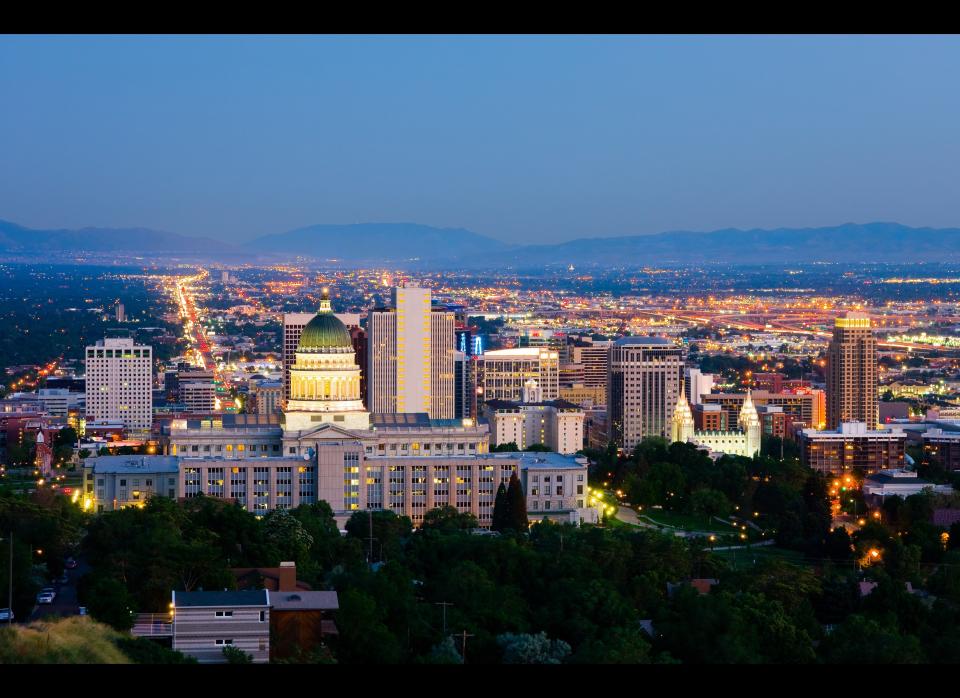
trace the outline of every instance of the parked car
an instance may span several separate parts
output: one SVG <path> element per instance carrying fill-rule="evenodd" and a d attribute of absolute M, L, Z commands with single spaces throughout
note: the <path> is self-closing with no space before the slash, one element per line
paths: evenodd
<path fill-rule="evenodd" d="M 81 606 L 80 608 L 79 606 L 79 615 L 84 616 L 88 615 L 87 614 L 87 609 L 85 606 Z"/>
<path fill-rule="evenodd" d="M 65 567 L 68 569 L 73 569 L 77 567 L 77 562 L 71 557 L 72 558 L 67 558 L 65 561 Z"/>
<path fill-rule="evenodd" d="M 40 593 L 43 594 L 50 594 L 54 598 L 56 597 L 57 593 L 55 588 L 51 586 L 43 588 Z"/>
<path fill-rule="evenodd" d="M 36 599 L 38 604 L 52 604 L 55 597 L 55 594 L 51 592 L 42 592 L 37 595 Z"/>
<path fill-rule="evenodd" d="M 15 620 L 15 616 L 10 608 L 0 608 L 0 621 L 4 621 L 8 622 L 12 620 Z"/>

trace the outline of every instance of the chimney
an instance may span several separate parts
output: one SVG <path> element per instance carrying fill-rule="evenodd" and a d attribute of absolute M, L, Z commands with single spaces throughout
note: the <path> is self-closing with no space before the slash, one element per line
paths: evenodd
<path fill-rule="evenodd" d="M 296 569 L 295 562 L 289 561 L 280 563 L 279 582 L 279 586 L 278 591 L 296 591 Z"/>

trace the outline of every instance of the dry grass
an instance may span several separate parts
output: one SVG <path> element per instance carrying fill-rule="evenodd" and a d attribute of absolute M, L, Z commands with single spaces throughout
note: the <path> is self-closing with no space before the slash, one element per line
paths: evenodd
<path fill-rule="evenodd" d="M 0 664 L 127 664 L 132 662 L 116 647 L 115 641 L 123 636 L 109 627 L 82 615 L 46 622 L 42 621 L 24 625 L 15 625 L 9 629 L 5 627 L 0 631 Z"/>

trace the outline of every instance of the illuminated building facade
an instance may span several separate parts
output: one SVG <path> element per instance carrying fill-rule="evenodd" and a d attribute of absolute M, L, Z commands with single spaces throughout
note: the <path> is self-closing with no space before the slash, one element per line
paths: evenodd
<path fill-rule="evenodd" d="M 411 287 L 393 288 L 391 307 L 374 309 L 369 315 L 368 393 L 367 403 L 373 413 L 415 413 L 424 412 L 437 419 L 453 419 L 455 412 L 455 314 L 443 308 L 432 308 L 430 289 Z"/>
<path fill-rule="evenodd" d="M 152 390 L 152 347 L 138 345 L 130 338 L 106 338 L 86 348 L 86 418 L 87 422 L 120 421 L 130 432 L 143 433 L 149 432 L 152 422 L 153 395 Z"/>
<path fill-rule="evenodd" d="M 772 393 L 765 391 L 751 391 L 751 398 L 755 406 L 780 406 L 784 412 L 795 425 L 810 428 L 823 428 L 825 416 L 825 393 L 820 389 L 797 389 L 778 393 Z M 729 428 L 738 428 L 739 414 L 746 396 L 746 393 L 711 393 L 701 397 L 703 405 L 719 405 L 724 412 Z"/>
<path fill-rule="evenodd" d="M 545 347 L 528 347 L 487 351 L 478 360 L 479 387 L 482 388 L 481 401 L 500 400 L 519 401 L 523 399 L 524 388 L 530 380 L 535 381 L 541 392 L 543 400 L 556 400 L 559 396 L 559 355 L 556 350 Z"/>
<path fill-rule="evenodd" d="M 877 342 L 872 329 L 869 315 L 857 312 L 848 312 L 836 319 L 832 340 L 827 347 L 827 407 L 826 424 L 829 429 L 837 429 L 841 423 L 855 421 L 865 423 L 869 429 L 876 429 L 878 421 L 878 375 Z"/>
<path fill-rule="evenodd" d="M 621 448 L 630 450 L 644 438 L 652 436 L 670 437 L 671 421 L 681 392 L 681 372 L 683 364 L 683 349 L 671 341 L 660 337 L 631 336 L 617 339 L 610 349 L 610 355 L 607 405 L 609 438 Z"/>
<path fill-rule="evenodd" d="M 693 415 L 685 396 L 681 393 L 672 417 L 670 440 L 674 442 L 692 443 L 708 448 L 714 452 L 752 457 L 759 452 L 761 441 L 762 426 L 756 409 L 748 391 L 739 415 L 739 428 L 735 430 L 696 430 Z"/>
<path fill-rule="evenodd" d="M 799 432 L 799 438 L 802 463 L 821 473 L 834 475 L 853 470 L 871 473 L 878 470 L 904 467 L 906 434 L 903 430 L 895 428 L 887 430 L 871 430 L 864 422 L 844 422 L 839 430 L 821 430 L 805 429 Z"/>

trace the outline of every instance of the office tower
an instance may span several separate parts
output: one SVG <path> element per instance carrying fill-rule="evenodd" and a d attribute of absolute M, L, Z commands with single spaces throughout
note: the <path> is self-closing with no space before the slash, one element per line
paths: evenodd
<path fill-rule="evenodd" d="M 366 331 L 358 326 L 348 326 L 348 330 L 350 334 L 355 354 L 356 361 L 360 369 L 360 391 L 361 399 L 365 406 L 367 401 L 367 381 L 368 359 L 368 339 Z"/>
<path fill-rule="evenodd" d="M 473 418 L 471 393 L 473 392 L 471 364 L 471 357 L 460 351 L 455 351 L 455 394 L 454 419 Z"/>
<path fill-rule="evenodd" d="M 544 347 L 529 347 L 488 351 L 478 359 L 478 386 L 482 391 L 478 398 L 481 402 L 498 399 L 502 400 L 519 401 L 523 399 L 523 390 L 528 380 L 534 380 L 542 392 L 542 400 L 556 400 L 559 396 L 559 355 L 557 351 Z"/>
<path fill-rule="evenodd" d="M 825 399 L 823 390 L 804 388 L 776 393 L 761 391 L 752 391 L 752 401 L 757 406 L 780 406 L 784 414 L 788 416 L 791 422 L 802 428 L 824 428 Z M 745 393 L 711 393 L 702 396 L 702 404 L 706 406 L 715 405 L 722 408 L 729 429 L 739 428 L 739 413 L 745 399 Z"/>
<path fill-rule="evenodd" d="M 465 354 L 469 357 L 478 356 L 483 354 L 483 344 L 482 337 L 478 332 L 478 328 L 474 326 L 465 326 L 455 328 L 455 344 L 456 350 Z"/>
<path fill-rule="evenodd" d="M 681 390 L 680 379 L 684 357 L 682 348 L 669 340 L 658 337 L 630 336 L 616 340 L 610 350 L 609 374 L 607 395 L 608 431 L 610 439 L 623 449 L 631 449 L 644 438 L 652 436 L 669 437 L 672 419 Z"/>
<path fill-rule="evenodd" d="M 250 382 L 249 387 L 246 413 L 254 414 L 267 415 L 279 413 L 281 407 L 282 399 L 282 381 L 257 380 Z"/>
<path fill-rule="evenodd" d="M 214 411 L 216 406 L 216 393 L 213 381 L 198 380 L 194 381 L 186 381 L 181 379 L 178 387 L 179 401 L 186 406 L 186 411 L 197 413 L 209 413 Z"/>
<path fill-rule="evenodd" d="M 864 422 L 869 430 L 876 429 L 878 420 L 878 376 L 877 341 L 873 333 L 869 314 L 848 311 L 844 316 L 836 318 L 832 339 L 827 348 L 827 408 L 826 421 L 828 429 L 837 430 L 843 422 Z"/>
<path fill-rule="evenodd" d="M 403 413 L 426 413 L 433 419 L 453 419 L 455 411 L 454 313 L 443 308 L 432 308 L 430 289 L 415 287 L 401 287 L 392 289 L 392 306 L 371 311 L 368 324 L 369 350 L 367 383 L 368 387 L 368 405 L 371 412 L 378 414 Z"/>
<path fill-rule="evenodd" d="M 584 368 L 584 387 L 606 388 L 607 382 L 609 357 L 611 341 L 589 340 L 583 340 L 568 348 L 570 363 L 582 364 Z"/>
<path fill-rule="evenodd" d="M 222 271 L 221 274 L 221 282 L 226 283 L 230 281 L 230 275 L 229 271 Z"/>
<path fill-rule="evenodd" d="M 691 406 L 702 403 L 701 396 L 712 392 L 714 378 L 713 374 L 704 374 L 697 368 L 688 368 L 684 369 L 684 391 L 686 399 Z"/>
<path fill-rule="evenodd" d="M 303 329 L 317 314 L 309 312 L 307 313 L 283 313 L 283 339 L 282 352 L 283 374 L 282 378 L 283 386 L 283 396 L 285 401 L 290 399 L 290 390 L 289 386 L 290 370 L 294 363 L 297 346 Z M 337 313 L 333 315 L 349 329 L 354 327 L 359 328 L 360 319 L 359 314 L 351 313 Z M 323 293 L 327 293 L 326 288 Z"/>
<path fill-rule="evenodd" d="M 122 422 L 124 427 L 132 431 L 149 431 L 152 423 L 152 347 L 137 345 L 130 338 L 106 338 L 97 342 L 95 346 L 86 346 L 86 422 L 100 422 L 107 421 Z"/>
<path fill-rule="evenodd" d="M 562 388 L 571 388 L 575 386 L 585 386 L 585 370 L 583 364 L 575 363 L 561 363 L 559 366 L 559 386 Z"/>
<path fill-rule="evenodd" d="M 126 321 L 125 310 L 124 304 L 118 303 L 116 307 L 116 321 L 121 323 Z"/>

